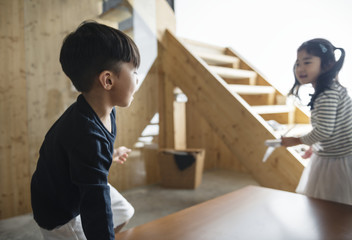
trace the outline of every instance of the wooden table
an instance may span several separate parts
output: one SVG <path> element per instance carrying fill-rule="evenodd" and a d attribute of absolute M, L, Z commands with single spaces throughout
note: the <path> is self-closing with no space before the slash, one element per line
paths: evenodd
<path fill-rule="evenodd" d="M 238 239 L 258 240 L 275 240 L 279 239 L 288 240 L 296 240 L 325 239 L 329 240 L 352 239 L 352 206 L 315 199 L 298 194 L 255 186 L 249 186 L 239 190 L 205 202 L 156 220 L 120 233 L 116 235 L 118 240 L 230 240 Z"/>

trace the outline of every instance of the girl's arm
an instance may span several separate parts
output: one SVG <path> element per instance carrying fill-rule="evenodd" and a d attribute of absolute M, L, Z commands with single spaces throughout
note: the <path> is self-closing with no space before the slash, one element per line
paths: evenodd
<path fill-rule="evenodd" d="M 300 138 L 296 137 L 282 137 L 281 140 L 281 145 L 287 147 L 295 146 L 303 143 L 301 142 Z"/>
<path fill-rule="evenodd" d="M 312 112 L 312 122 L 314 122 L 313 129 L 311 132 L 301 137 L 302 142 L 307 145 L 311 145 L 317 142 L 323 141 L 329 139 L 332 135 L 335 128 L 336 122 L 337 110 L 339 102 L 339 91 L 327 90 L 320 96 L 316 100 L 314 104 L 314 109 Z"/>
<path fill-rule="evenodd" d="M 328 90 L 323 94 L 318 97 L 314 105 L 315 106 L 314 113 L 312 111 L 312 117 L 314 114 L 314 119 L 311 121 L 314 122 L 313 130 L 307 134 L 303 136 L 299 137 L 282 137 L 282 146 L 288 147 L 295 146 L 301 144 L 305 144 L 310 146 L 315 143 L 321 141 L 325 140 L 331 137 L 335 126 L 336 118 L 337 104 L 338 106 L 339 91 Z"/>

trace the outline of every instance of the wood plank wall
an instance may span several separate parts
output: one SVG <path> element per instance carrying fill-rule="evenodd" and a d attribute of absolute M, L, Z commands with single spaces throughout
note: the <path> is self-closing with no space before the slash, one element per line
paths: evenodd
<path fill-rule="evenodd" d="M 19 0 L 10 1 L 0 0 L 0 55 L 1 59 L 0 70 L 0 175 L 0 218 L 23 212 L 28 211 L 29 207 L 29 190 L 27 184 L 30 176 L 28 155 L 29 147 L 28 141 L 27 108 L 27 92 L 25 60 L 24 30 L 24 2 Z"/>
<path fill-rule="evenodd" d="M 193 102 L 187 102 L 186 106 L 187 138 L 187 148 L 202 148 L 206 149 L 204 165 L 204 170 L 215 169 L 222 169 L 233 170 L 239 172 L 249 172 L 246 168 L 236 157 L 229 148 L 208 123 L 204 117 L 204 116 L 200 114 Z"/>
<path fill-rule="evenodd" d="M 64 76 L 58 61 L 62 40 L 67 33 L 75 29 L 84 19 L 96 17 L 102 9 L 96 0 L 77 1 L 15 0 L 11 1 L 1 0 L 0 5 L 0 27 L 1 31 L 0 44 L 1 53 L 0 78 L 0 151 L 1 186 L 0 195 L 0 219 L 17 215 L 31 211 L 30 202 L 29 184 L 31 175 L 35 168 L 38 155 L 39 147 L 47 130 L 68 105 L 75 100 L 77 94 L 73 89 L 69 80 Z"/>
<path fill-rule="evenodd" d="M 78 94 L 62 71 L 59 62 L 59 53 L 63 38 L 83 21 L 87 19 L 96 19 L 101 12 L 102 6 L 101 1 L 95 0 L 78 1 L 74 0 L 48 0 L 0 0 L 0 91 L 0 219 L 16 216 L 31 211 L 29 186 L 31 176 L 36 166 L 39 148 L 47 131 L 54 122 L 71 103 L 75 101 Z M 131 109 L 118 109 L 118 138 L 117 143 L 131 147 L 145 125 L 157 110 L 157 96 L 149 93 L 157 88 L 157 79 L 145 81 L 136 97 Z M 120 185 L 125 189 L 146 182 L 145 178 L 134 180 L 134 171 L 140 171 L 141 162 L 138 151 L 131 156 L 131 164 L 112 171 L 111 178 L 113 185 Z M 148 179 L 159 179 L 153 176 L 148 176 Z M 155 75 L 151 74 L 148 79 L 154 79 Z"/>

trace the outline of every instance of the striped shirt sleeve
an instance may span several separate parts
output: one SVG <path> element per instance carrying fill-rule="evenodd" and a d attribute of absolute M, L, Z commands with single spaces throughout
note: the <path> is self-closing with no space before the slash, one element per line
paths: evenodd
<path fill-rule="evenodd" d="M 317 142 L 323 141 L 329 139 L 333 134 L 336 122 L 336 114 L 338 106 L 339 100 L 339 95 L 337 91 L 328 90 L 319 95 L 314 104 L 314 108 L 312 111 L 311 119 L 313 130 L 300 138 L 302 142 L 307 145 L 311 145 Z"/>

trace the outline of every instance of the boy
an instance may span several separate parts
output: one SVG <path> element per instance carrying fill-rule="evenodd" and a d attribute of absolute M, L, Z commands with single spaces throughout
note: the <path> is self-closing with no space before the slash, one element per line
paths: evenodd
<path fill-rule="evenodd" d="M 40 156 L 31 183 L 31 198 L 34 218 L 40 227 L 45 239 L 115 239 L 114 233 L 119 231 L 133 215 L 134 209 L 108 182 L 108 172 L 112 161 L 124 163 L 131 149 L 123 147 L 114 150 L 114 142 L 116 135 L 115 111 L 114 106 L 126 107 L 130 105 L 138 83 L 136 71 L 140 63 L 140 57 L 138 49 L 134 42 L 125 34 L 113 28 L 94 22 L 83 22 L 77 29 L 66 37 L 61 48 L 60 61 L 63 70 L 80 93 L 76 102 L 71 105 L 55 123 L 47 133 L 40 150 Z"/>

